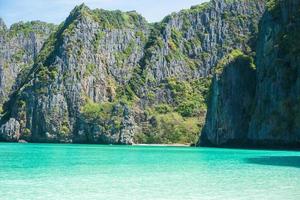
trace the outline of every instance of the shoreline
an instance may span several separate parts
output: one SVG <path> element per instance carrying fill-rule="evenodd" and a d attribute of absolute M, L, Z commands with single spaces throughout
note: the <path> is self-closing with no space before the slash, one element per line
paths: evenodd
<path fill-rule="evenodd" d="M 132 146 L 150 146 L 165 147 L 193 147 L 189 144 L 132 144 Z"/>
<path fill-rule="evenodd" d="M 172 144 L 130 144 L 126 145 L 122 144 L 105 144 L 85 143 L 70 143 L 48 142 L 50 143 L 44 142 L 30 142 L 26 141 L 12 142 L 0 141 L 0 144 L 10 143 L 11 144 L 25 144 L 23 145 L 30 144 L 53 144 L 60 145 L 58 144 L 65 145 L 78 145 L 82 144 L 91 145 L 115 146 L 130 146 L 159 147 L 185 147 L 204 148 L 228 149 L 233 149 L 254 150 L 261 150 L 282 151 L 300 151 L 300 147 L 298 146 L 289 146 L 291 147 L 286 146 L 282 146 L 258 145 L 233 145 L 231 146 L 227 145 L 221 146 L 205 145 L 195 146 L 192 144 L 178 144 L 180 143 Z"/>

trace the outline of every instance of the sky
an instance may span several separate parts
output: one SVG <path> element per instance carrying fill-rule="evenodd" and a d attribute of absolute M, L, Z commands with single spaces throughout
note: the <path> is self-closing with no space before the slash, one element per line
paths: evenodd
<path fill-rule="evenodd" d="M 0 16 L 5 22 L 8 27 L 13 23 L 21 21 L 26 21 L 39 20 L 53 23 L 58 24 L 62 22 L 69 14 L 72 9 L 77 5 L 84 3 L 91 8 L 101 8 L 110 10 L 114 10 L 118 9 L 124 11 L 130 11 L 135 10 L 139 13 L 143 15 L 149 22 L 157 22 L 163 19 L 167 15 L 173 12 L 178 11 L 182 9 L 189 8 L 193 5 L 199 4 L 209 0 L 0 0 Z"/>

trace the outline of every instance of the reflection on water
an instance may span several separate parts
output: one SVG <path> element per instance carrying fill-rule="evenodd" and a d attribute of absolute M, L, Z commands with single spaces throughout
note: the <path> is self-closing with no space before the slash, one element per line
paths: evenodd
<path fill-rule="evenodd" d="M 267 165 L 280 166 L 284 166 L 291 167 L 300 168 L 300 156 L 266 156 L 262 157 L 250 158 L 246 159 L 247 164 L 248 163 L 255 164 Z"/>

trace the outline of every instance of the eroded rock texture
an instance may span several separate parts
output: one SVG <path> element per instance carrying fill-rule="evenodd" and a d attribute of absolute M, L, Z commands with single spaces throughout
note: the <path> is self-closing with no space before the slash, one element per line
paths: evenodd
<path fill-rule="evenodd" d="M 24 72 L 16 74 L 6 95 L 1 119 L 0 138 L 5 141 L 26 140 L 34 142 L 61 142 L 121 144 L 144 143 L 195 143 L 198 139 L 198 134 L 204 124 L 208 101 L 209 109 L 203 136 L 207 143 L 218 145 L 250 140 L 254 142 L 261 130 L 266 130 L 269 125 L 255 122 L 254 116 L 265 116 L 259 114 L 265 107 L 260 108 L 261 97 L 256 92 L 272 86 L 262 86 L 263 76 L 274 64 L 263 61 L 267 52 L 262 49 L 268 46 L 270 38 L 275 38 L 296 25 L 288 26 L 293 19 L 285 9 L 294 9 L 288 4 L 295 1 L 286 1 L 276 19 L 268 10 L 264 15 L 266 2 L 262 0 L 213 0 L 168 16 L 161 23 L 149 24 L 136 12 L 107 11 L 98 9 L 92 11 L 84 5 L 77 6 L 68 17 L 46 41 L 40 52 L 42 42 L 32 41 L 33 46 L 28 55 L 29 59 L 22 62 L 32 64 Z M 285 58 L 295 73 L 297 61 L 288 52 Z M 273 56 L 268 58 L 272 62 L 286 54 L 274 53 L 276 45 L 271 44 L 270 48 Z M 292 85 L 287 94 L 296 94 L 297 87 Z M 291 126 L 292 133 L 297 131 L 296 122 Z M 286 95 L 286 88 L 282 85 L 282 95 Z M 298 95 L 294 95 L 290 102 L 295 102 Z M 268 81 L 269 85 L 275 78 L 270 76 Z M 297 78 L 288 77 L 291 83 Z M 11 66 L 9 70 L 21 71 Z M 263 15 L 260 32 L 258 27 Z M 292 108 L 290 112 L 294 114 L 298 112 Z M 277 82 L 281 83 L 284 77 L 280 77 Z M 211 93 L 210 90 L 211 80 L 213 81 Z M 257 131 L 249 132 L 250 127 Z M 0 62 L 6 62 L 1 57 Z M 0 91 L 5 89 L 1 86 Z"/>
<path fill-rule="evenodd" d="M 276 146 L 292 147 L 300 147 L 300 109 L 299 98 L 300 94 L 299 79 L 300 50 L 299 52 L 300 5 L 300 1 L 288 0 L 284 1 L 280 0 L 271 0 L 267 2 L 267 9 L 262 18 L 260 23 L 257 44 L 255 49 L 256 55 L 255 59 L 256 71 L 245 74 L 242 84 L 237 80 L 233 81 L 235 76 L 244 77 L 240 73 L 241 65 L 235 61 L 225 65 L 225 69 L 221 75 L 215 75 L 212 88 L 212 95 L 205 127 L 202 132 L 200 144 L 204 145 L 225 146 L 240 145 L 278 147 Z M 231 68 L 236 69 L 228 78 L 228 74 Z M 248 66 L 244 63 L 243 67 Z M 228 90 L 228 88 L 235 90 Z"/>

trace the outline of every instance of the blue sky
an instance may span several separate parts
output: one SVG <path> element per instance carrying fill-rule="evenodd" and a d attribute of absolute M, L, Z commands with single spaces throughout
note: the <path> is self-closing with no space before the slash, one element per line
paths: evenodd
<path fill-rule="evenodd" d="M 188 8 L 192 5 L 199 4 L 208 0 L 0 0 L 0 16 L 5 22 L 9 26 L 13 23 L 20 21 L 39 20 L 58 24 L 64 20 L 72 9 L 83 2 L 91 8 L 102 8 L 110 10 L 118 9 L 124 11 L 135 10 L 141 14 L 150 22 L 154 22 L 159 21 L 165 16 L 175 11 L 178 11 L 184 8 Z"/>

